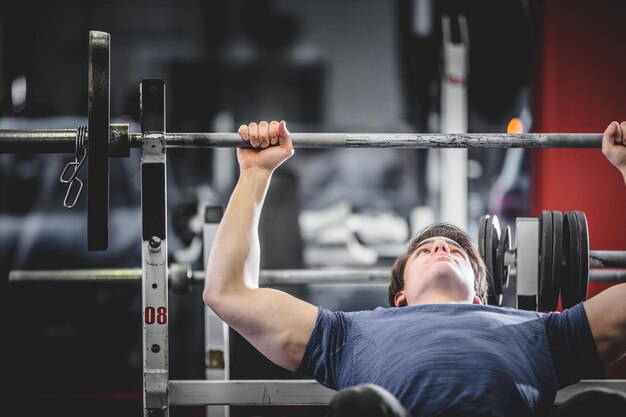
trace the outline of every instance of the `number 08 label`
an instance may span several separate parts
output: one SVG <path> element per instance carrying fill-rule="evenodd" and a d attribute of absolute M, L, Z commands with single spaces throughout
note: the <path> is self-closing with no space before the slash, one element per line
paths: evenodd
<path fill-rule="evenodd" d="M 144 320 L 146 324 L 155 324 L 153 323 L 162 324 L 167 324 L 167 308 L 164 306 L 160 306 L 156 308 L 152 306 L 147 306 L 144 311 Z"/>

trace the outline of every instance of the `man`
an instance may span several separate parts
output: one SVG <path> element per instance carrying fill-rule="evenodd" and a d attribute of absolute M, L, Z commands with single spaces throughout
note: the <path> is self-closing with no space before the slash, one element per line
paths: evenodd
<path fill-rule="evenodd" d="M 485 267 L 466 233 L 450 225 L 435 225 L 413 239 L 405 255 L 395 263 L 389 298 L 395 307 L 348 313 L 327 311 L 277 290 L 258 287 L 260 250 L 257 230 L 263 202 L 274 170 L 295 152 L 285 121 L 240 126 L 239 133 L 254 149 L 237 149 L 240 176 L 216 235 L 208 262 L 204 300 L 221 318 L 273 362 L 285 368 L 314 378 L 326 386 L 337 390 L 352 387 L 383 404 L 390 404 L 389 398 L 397 398 L 411 415 L 490 415 L 523 416 L 549 410 L 559 389 L 583 379 L 604 377 L 605 366 L 626 355 L 626 284 L 616 285 L 567 311 L 546 314 L 485 305 Z M 621 171 L 626 183 L 626 123 L 612 122 L 603 135 L 603 153 Z M 403 415 L 404 409 L 394 406 L 392 412 L 377 415 Z M 330 408 L 333 415 L 349 415 L 339 410 L 345 403 Z"/>

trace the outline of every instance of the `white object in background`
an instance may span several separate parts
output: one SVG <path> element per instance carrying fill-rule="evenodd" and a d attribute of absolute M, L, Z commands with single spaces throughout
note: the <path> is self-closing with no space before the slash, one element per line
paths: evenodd
<path fill-rule="evenodd" d="M 410 215 L 410 231 L 412 236 L 422 229 L 431 224 L 435 222 L 435 215 L 434 211 L 431 207 L 425 206 L 417 206 L 411 210 Z"/>
<path fill-rule="evenodd" d="M 468 133 L 467 84 L 469 45 L 467 22 L 464 16 L 459 16 L 458 20 L 460 39 L 458 43 L 452 41 L 449 17 L 445 16 L 442 19 L 443 41 L 443 63 L 444 67 L 441 92 L 441 129 L 442 133 Z M 454 223 L 463 229 L 467 229 L 468 217 L 467 202 L 468 196 L 467 149 L 446 149 L 441 151 L 440 179 L 441 217 L 442 221 Z"/>

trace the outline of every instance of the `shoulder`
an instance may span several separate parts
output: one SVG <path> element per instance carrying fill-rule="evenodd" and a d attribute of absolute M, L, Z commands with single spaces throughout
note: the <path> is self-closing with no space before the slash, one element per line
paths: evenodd
<path fill-rule="evenodd" d="M 557 327 L 570 328 L 576 328 L 580 326 L 588 326 L 588 321 L 586 312 L 583 303 L 580 303 L 570 308 L 560 311 L 555 311 L 543 313 L 542 312 L 541 317 L 547 328 Z"/>

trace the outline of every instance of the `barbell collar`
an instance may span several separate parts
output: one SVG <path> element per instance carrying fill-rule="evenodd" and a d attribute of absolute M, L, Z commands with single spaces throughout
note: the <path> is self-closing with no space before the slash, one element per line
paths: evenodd
<path fill-rule="evenodd" d="M 130 145 L 129 124 L 111 124 L 110 129 L 109 152 L 110 157 L 120 158 L 125 157 L 129 157 L 130 153 Z"/>

